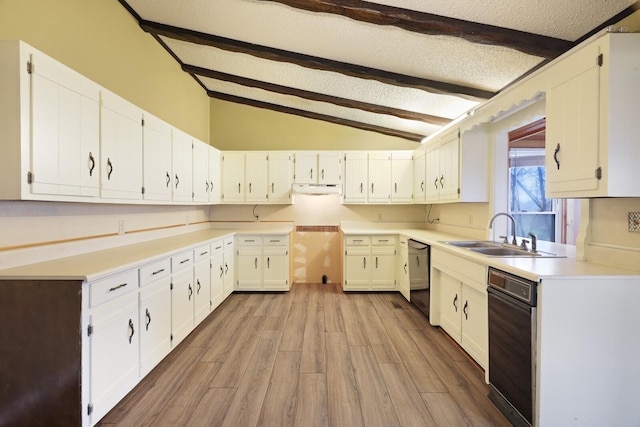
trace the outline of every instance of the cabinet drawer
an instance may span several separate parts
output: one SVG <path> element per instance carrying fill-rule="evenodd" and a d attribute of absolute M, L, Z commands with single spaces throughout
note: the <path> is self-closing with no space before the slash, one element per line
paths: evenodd
<path fill-rule="evenodd" d="M 139 269 L 139 278 L 141 287 L 146 285 L 166 276 L 170 275 L 171 269 L 171 262 L 170 258 L 167 258 L 144 266 Z"/>
<path fill-rule="evenodd" d="M 171 259 L 171 266 L 172 272 L 175 272 L 193 265 L 193 250 L 188 250 L 175 255 Z"/>
<path fill-rule="evenodd" d="M 194 249 L 194 262 L 198 262 L 202 260 L 210 258 L 211 254 L 211 245 L 209 244 L 205 244 L 207 245 L 202 245 Z"/>
<path fill-rule="evenodd" d="M 131 270 L 96 281 L 89 284 L 90 306 L 94 307 L 128 293 L 134 291 L 138 286 L 138 271 L 137 269 Z"/>
<path fill-rule="evenodd" d="M 288 237 L 286 236 L 265 236 L 264 239 L 264 245 L 267 246 L 267 245 L 274 246 L 284 246 L 288 245 Z"/>
<path fill-rule="evenodd" d="M 272 255 L 288 255 L 288 247 L 286 246 L 264 246 L 263 249 L 263 253 L 265 256 Z"/>
<path fill-rule="evenodd" d="M 233 249 L 235 239 L 232 237 L 228 237 L 230 238 L 225 238 L 223 243 L 224 249 L 225 251 L 229 249 Z"/>
<path fill-rule="evenodd" d="M 214 253 L 218 253 L 223 250 L 224 246 L 224 242 L 223 240 L 219 240 L 212 243 L 211 244 L 211 250 L 212 254 Z"/>
<path fill-rule="evenodd" d="M 258 236 L 238 236 L 237 238 L 239 247 L 240 246 L 261 246 L 262 244 L 262 238 Z"/>
<path fill-rule="evenodd" d="M 345 236 L 345 245 L 348 246 L 366 246 L 370 245 L 371 240 L 370 236 Z"/>
<path fill-rule="evenodd" d="M 370 249 L 372 250 L 371 251 L 372 255 L 395 255 L 396 251 L 395 246 L 375 246 Z"/>
<path fill-rule="evenodd" d="M 372 236 L 371 239 L 371 244 L 377 246 L 395 246 L 396 244 L 396 236 L 392 235 L 381 235 L 379 236 Z"/>

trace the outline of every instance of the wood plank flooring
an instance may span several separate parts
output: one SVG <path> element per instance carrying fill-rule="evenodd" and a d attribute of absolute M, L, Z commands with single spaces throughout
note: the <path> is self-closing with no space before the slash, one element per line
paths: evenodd
<path fill-rule="evenodd" d="M 429 325 L 427 320 L 398 293 L 343 293 L 339 285 L 296 284 L 289 293 L 234 293 L 218 308 L 98 424 L 103 427 L 114 426 L 442 426 L 510 426 L 508 422 L 489 400 L 482 370 L 442 331 Z"/>

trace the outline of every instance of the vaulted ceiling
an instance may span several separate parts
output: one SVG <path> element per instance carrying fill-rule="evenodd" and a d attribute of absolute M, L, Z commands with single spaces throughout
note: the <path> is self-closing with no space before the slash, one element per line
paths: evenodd
<path fill-rule="evenodd" d="M 632 0 L 474 0 L 380 0 L 376 1 L 344 0 L 118 0 L 140 23 L 141 29 L 153 35 L 211 97 L 345 125 L 418 141 L 496 94 L 523 76 L 566 51 L 595 32 L 640 9 L 640 1 Z"/>

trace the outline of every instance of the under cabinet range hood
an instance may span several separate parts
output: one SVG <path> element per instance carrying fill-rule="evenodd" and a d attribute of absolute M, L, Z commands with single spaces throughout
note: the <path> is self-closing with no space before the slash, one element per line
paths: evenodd
<path fill-rule="evenodd" d="M 293 184 L 292 189 L 293 194 L 321 195 L 326 195 L 333 194 L 342 195 L 342 185 L 338 184 L 309 184 Z"/>

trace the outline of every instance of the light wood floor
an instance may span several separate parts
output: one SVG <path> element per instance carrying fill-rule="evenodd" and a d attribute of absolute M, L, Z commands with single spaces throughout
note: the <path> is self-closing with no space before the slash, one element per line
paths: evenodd
<path fill-rule="evenodd" d="M 427 319 L 397 293 L 345 293 L 336 285 L 298 284 L 288 293 L 234 293 L 101 421 L 100 426 L 257 426 L 506 426 L 510 425 L 488 399 L 483 371 L 440 330 L 429 325 Z"/>

